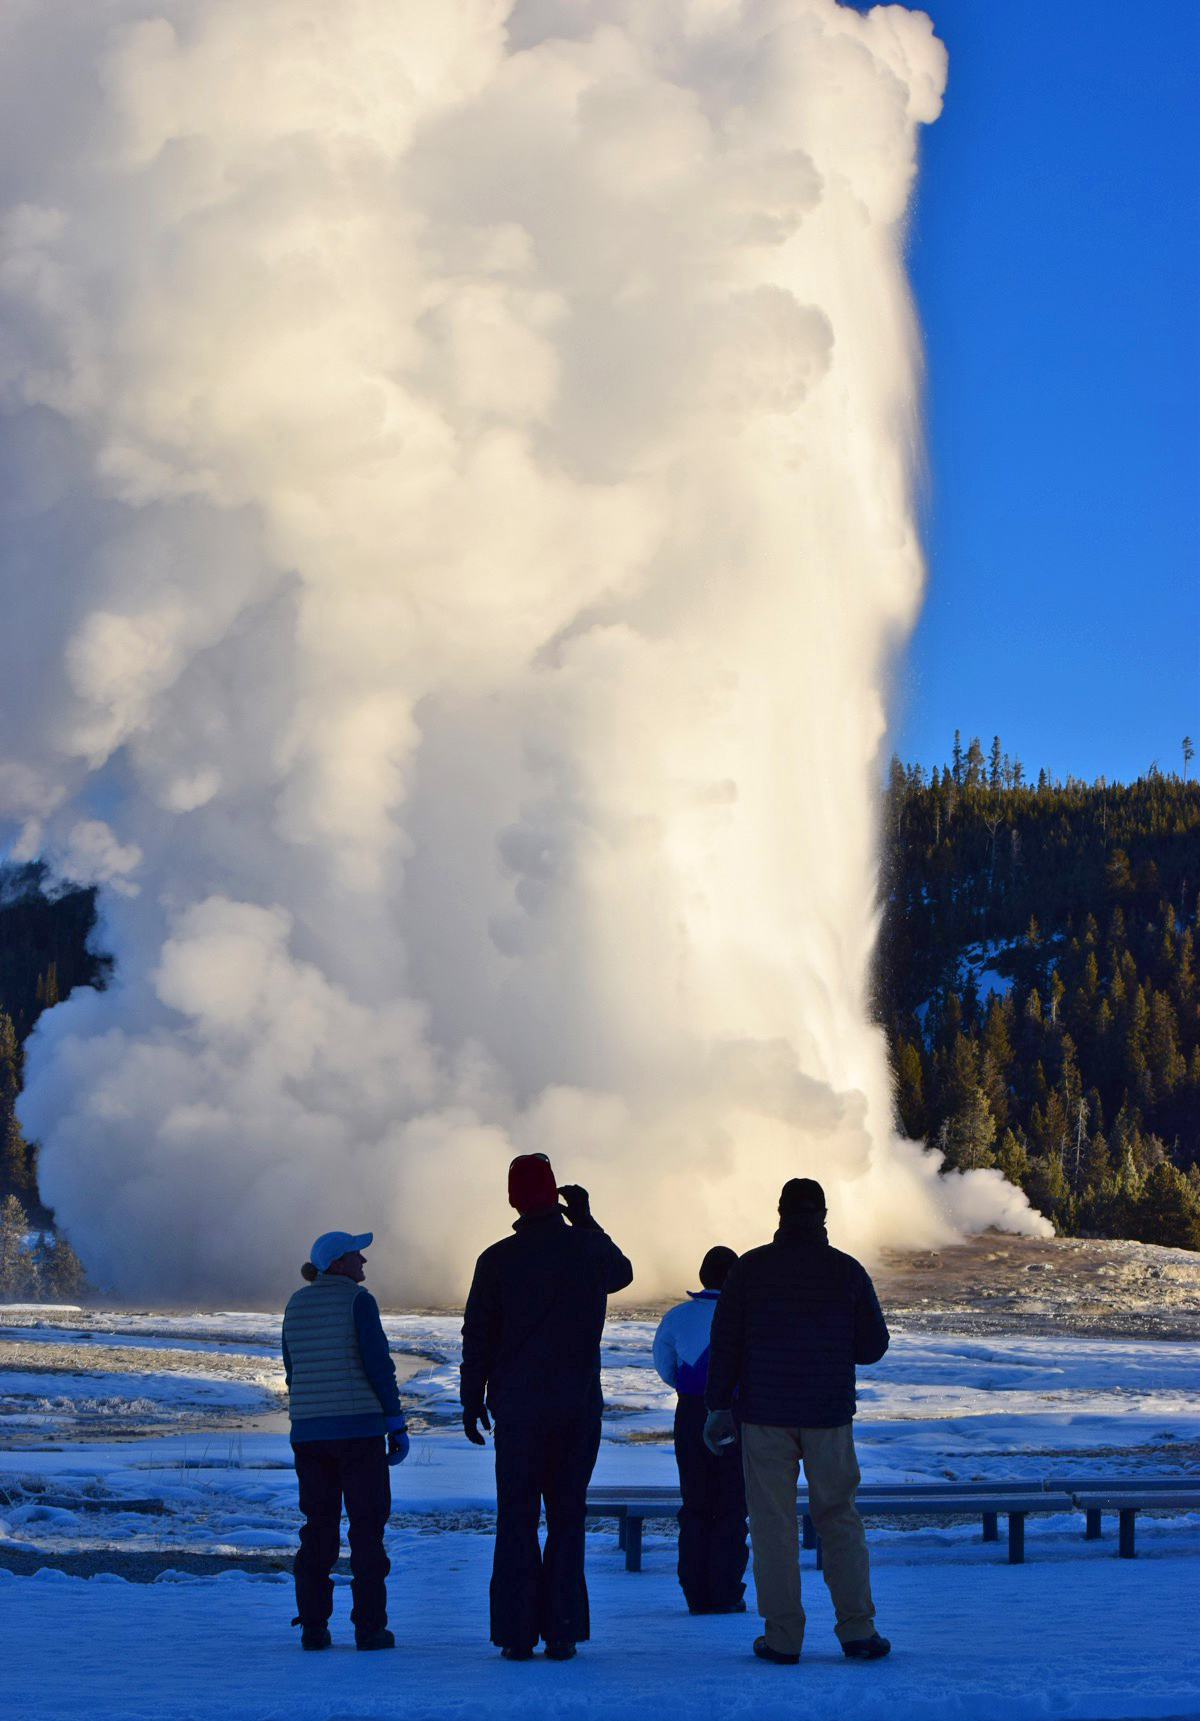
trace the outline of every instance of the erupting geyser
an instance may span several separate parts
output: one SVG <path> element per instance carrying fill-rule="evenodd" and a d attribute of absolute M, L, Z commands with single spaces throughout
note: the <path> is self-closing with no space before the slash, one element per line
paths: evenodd
<path fill-rule="evenodd" d="M 709 1243 L 761 1240 L 785 1177 L 818 1175 L 845 1245 L 944 1240 L 958 1227 L 1042 1225 L 994 1171 L 939 1181 L 936 1158 L 894 1138 L 884 1044 L 864 1008 L 876 913 L 875 809 L 887 658 L 913 620 L 923 574 L 910 503 L 918 352 L 899 248 L 920 126 L 938 116 L 946 59 L 926 17 L 891 5 L 864 15 L 823 0 L 61 0 L 7 6 L 0 31 L 8 146 L 0 155 L 4 560 L 0 807 L 19 854 L 45 853 L 66 877 L 100 881 L 117 984 L 49 1012 L 31 1043 L 22 1118 L 43 1144 L 42 1188 L 98 1281 L 133 1296 L 280 1299 L 311 1237 L 331 1226 L 373 1227 L 372 1285 L 394 1300 L 460 1295 L 469 1261 L 503 1222 L 504 1167 L 514 1150 L 548 1149 L 634 1258 L 641 1295 L 689 1278 Z"/>

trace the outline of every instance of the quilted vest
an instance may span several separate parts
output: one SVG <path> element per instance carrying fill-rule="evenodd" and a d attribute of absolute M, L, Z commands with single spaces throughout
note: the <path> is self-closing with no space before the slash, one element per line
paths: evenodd
<path fill-rule="evenodd" d="M 285 1308 L 283 1330 L 292 1368 L 288 1407 L 293 1422 L 317 1418 L 382 1414 L 382 1407 L 362 1365 L 352 1307 L 361 1287 L 345 1276 L 324 1274 L 295 1292 Z"/>

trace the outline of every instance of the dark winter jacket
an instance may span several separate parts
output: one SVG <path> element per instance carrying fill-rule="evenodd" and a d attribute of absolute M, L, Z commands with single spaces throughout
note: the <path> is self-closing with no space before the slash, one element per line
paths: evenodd
<path fill-rule="evenodd" d="M 512 1235 L 494 1244 L 479 1257 L 464 1314 L 461 1389 L 463 1406 L 475 1410 L 485 1401 L 499 1421 L 531 1420 L 543 1414 L 569 1414 L 600 1406 L 600 1345 L 608 1294 L 628 1286 L 633 1276 L 631 1263 L 595 1222 L 570 1226 L 558 1210 L 517 1219 Z"/>
<path fill-rule="evenodd" d="M 742 1255 L 730 1270 L 716 1308 L 712 1325 L 706 1401 L 709 1408 L 731 1408 L 736 1391 L 741 1421 L 775 1426 L 832 1427 L 849 1423 L 855 1412 L 855 1365 L 879 1361 L 889 1345 L 888 1330 L 868 1274 L 856 1260 L 830 1246 L 820 1216 L 804 1212 L 782 1220 L 773 1242 Z"/>

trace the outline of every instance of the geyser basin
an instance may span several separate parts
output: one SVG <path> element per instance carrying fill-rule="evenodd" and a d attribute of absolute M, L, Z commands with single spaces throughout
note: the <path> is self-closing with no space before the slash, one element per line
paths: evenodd
<path fill-rule="evenodd" d="M 427 0 L 176 0 L 159 7 L 78 0 L 4 22 L 6 106 L 25 143 L 3 159 L 4 469 L 22 472 L 6 555 L 13 594 L 1 650 L 8 723 L 0 792 L 21 853 L 47 852 L 70 877 L 101 881 L 119 984 L 47 1014 L 31 1046 L 22 1119 L 43 1142 L 43 1189 L 98 1281 L 139 1297 L 278 1298 L 313 1235 L 333 1225 L 375 1228 L 372 1284 L 394 1301 L 455 1297 L 476 1251 L 504 1223 L 503 1172 L 515 1149 L 547 1149 L 636 1260 L 638 1295 L 688 1279 L 709 1243 L 760 1240 L 787 1175 L 821 1177 L 839 1242 L 937 1243 L 959 1226 L 1040 1224 L 996 1172 L 939 1181 L 934 1157 L 894 1138 L 883 1038 L 866 1023 L 865 986 L 875 926 L 875 802 L 885 660 L 914 617 L 923 573 L 909 500 L 918 350 L 899 250 L 919 127 L 938 115 L 946 60 L 926 17 L 891 6 L 864 16 L 826 0 L 427 4 Z"/>

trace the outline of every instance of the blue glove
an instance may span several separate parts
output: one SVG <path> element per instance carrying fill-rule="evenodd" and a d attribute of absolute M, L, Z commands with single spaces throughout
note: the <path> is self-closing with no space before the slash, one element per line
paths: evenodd
<path fill-rule="evenodd" d="M 400 1418 L 389 1418 L 388 1422 L 387 1461 L 390 1466 L 398 1465 L 406 1459 L 410 1450 L 410 1441 L 404 1420 Z"/>

